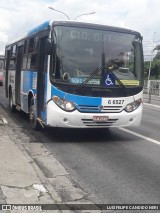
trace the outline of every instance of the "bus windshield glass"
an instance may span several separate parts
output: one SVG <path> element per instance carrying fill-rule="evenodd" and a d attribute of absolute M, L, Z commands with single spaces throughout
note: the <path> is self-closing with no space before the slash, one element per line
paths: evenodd
<path fill-rule="evenodd" d="M 51 73 L 53 81 L 79 85 L 84 83 L 86 81 L 88 85 L 99 86 L 105 87 L 110 86 L 115 87 L 119 85 L 120 80 L 124 86 L 138 86 L 143 84 L 142 80 L 143 78 L 142 59 L 143 61 L 142 52 L 142 44 L 141 37 L 139 37 L 135 34 L 132 34 L 116 31 L 82 28 L 78 27 L 56 26 L 53 30 L 52 36 L 54 45 L 57 48 L 54 48 L 53 63 L 54 65 Z"/>

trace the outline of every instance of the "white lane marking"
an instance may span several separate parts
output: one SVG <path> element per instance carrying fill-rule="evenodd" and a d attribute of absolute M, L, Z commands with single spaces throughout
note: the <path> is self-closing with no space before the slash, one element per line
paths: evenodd
<path fill-rule="evenodd" d="M 158 141 L 148 137 L 142 135 L 134 132 L 130 130 L 123 128 L 118 128 L 121 130 L 136 136 L 151 142 L 156 144 L 160 145 L 160 141 Z"/>

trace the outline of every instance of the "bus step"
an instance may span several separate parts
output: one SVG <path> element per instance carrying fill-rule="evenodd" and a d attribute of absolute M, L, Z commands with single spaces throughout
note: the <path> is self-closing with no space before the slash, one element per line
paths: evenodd
<path fill-rule="evenodd" d="M 42 127 L 43 128 L 45 128 L 43 121 L 39 118 L 37 118 L 37 120 Z"/>
<path fill-rule="evenodd" d="M 16 105 L 16 110 L 19 111 L 21 110 L 21 107 L 18 105 Z"/>

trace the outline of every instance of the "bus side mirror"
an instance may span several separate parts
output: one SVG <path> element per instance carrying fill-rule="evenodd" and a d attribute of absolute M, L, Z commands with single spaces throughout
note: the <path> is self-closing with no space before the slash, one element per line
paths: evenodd
<path fill-rule="evenodd" d="M 45 46 L 45 52 L 47 55 L 51 55 L 52 53 L 52 46 L 51 39 L 47 38 L 49 39 L 46 39 Z"/>

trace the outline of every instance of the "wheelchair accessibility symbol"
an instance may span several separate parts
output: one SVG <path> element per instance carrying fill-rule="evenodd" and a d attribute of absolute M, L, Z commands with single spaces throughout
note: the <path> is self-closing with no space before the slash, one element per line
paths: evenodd
<path fill-rule="evenodd" d="M 107 86 L 111 86 L 114 85 L 113 81 L 115 80 L 111 78 L 109 74 L 108 73 L 106 80 L 105 79 L 105 83 Z"/>

